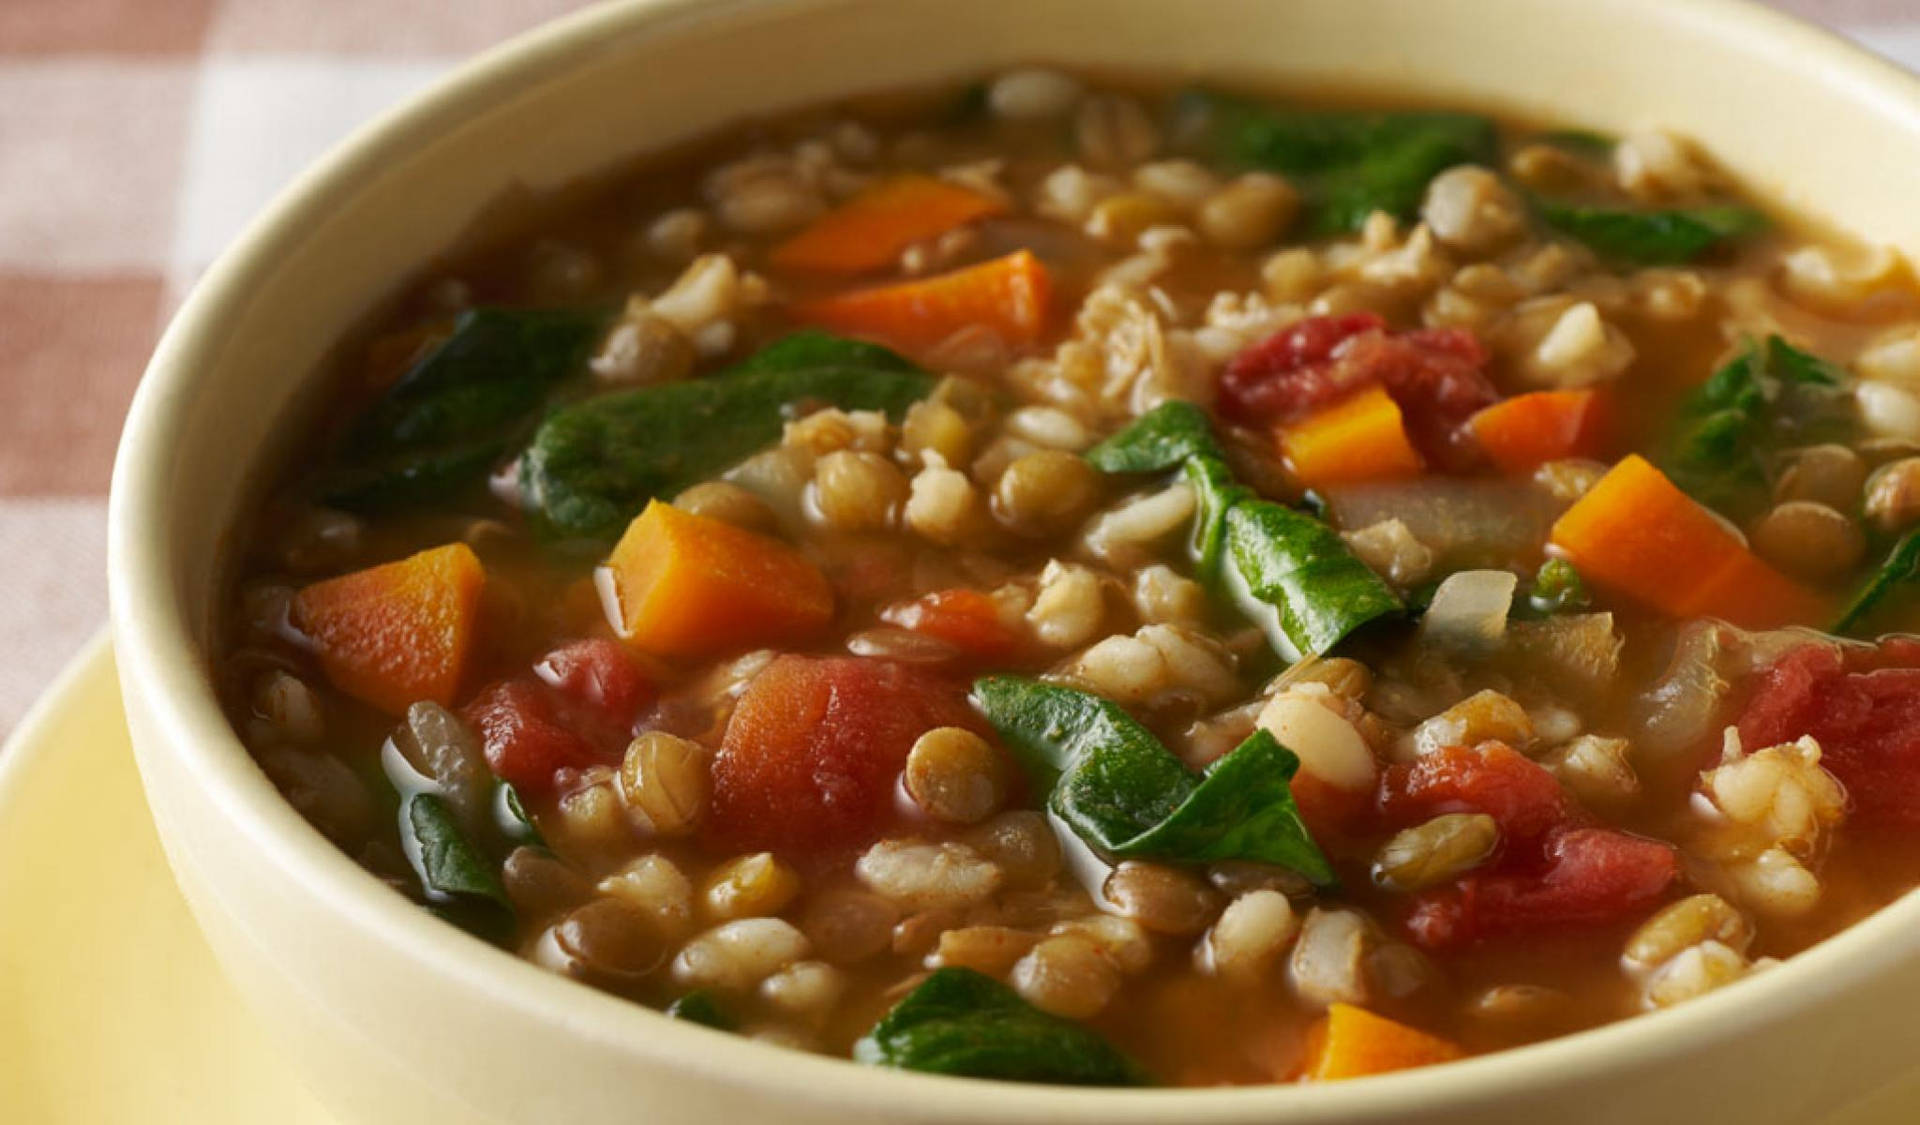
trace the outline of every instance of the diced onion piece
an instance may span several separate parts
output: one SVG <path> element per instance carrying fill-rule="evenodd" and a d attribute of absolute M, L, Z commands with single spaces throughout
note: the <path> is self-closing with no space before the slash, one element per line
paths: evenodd
<path fill-rule="evenodd" d="M 1516 574 L 1501 570 L 1475 570 L 1455 573 L 1442 581 L 1422 622 L 1421 633 L 1424 638 L 1450 648 L 1471 651 L 1486 651 L 1498 645 L 1504 637 L 1507 619 L 1518 582 Z"/>

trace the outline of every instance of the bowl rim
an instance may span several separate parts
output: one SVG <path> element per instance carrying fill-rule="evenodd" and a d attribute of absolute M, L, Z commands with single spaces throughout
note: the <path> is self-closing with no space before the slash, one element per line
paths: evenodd
<path fill-rule="evenodd" d="M 129 702 L 143 701 L 153 745 L 162 745 L 265 859 L 343 921 L 381 934 L 398 959 L 430 967 L 457 987 L 483 990 L 526 1021 L 722 1083 L 758 1086 L 770 1095 L 841 1108 L 857 1115 L 943 1106 L 1017 1122 L 1053 1121 L 1068 1110 L 1143 1125 L 1177 1111 L 1193 1121 L 1243 1121 L 1291 1113 L 1305 1120 L 1329 1120 L 1351 1112 L 1416 1114 L 1599 1077 L 1733 1035 L 1745 1023 L 1782 1020 L 1822 998 L 1852 988 L 1920 951 L 1920 891 L 1911 892 L 1814 947 L 1748 980 L 1672 1009 L 1442 1066 L 1330 1084 L 1116 1090 L 1016 1084 L 887 1070 L 768 1045 L 668 1018 L 642 1005 L 574 983 L 446 925 L 369 875 L 282 800 L 240 742 L 215 700 L 192 622 L 176 596 L 177 552 L 167 543 L 171 506 L 183 501 L 168 489 L 179 433 L 190 430 L 196 375 L 223 346 L 226 322 L 313 221 L 375 180 L 385 159 L 456 123 L 502 105 L 619 39 L 772 11 L 857 5 L 870 0 L 623 0 L 553 20 L 474 57 L 354 132 L 293 180 L 208 270 L 170 322 L 139 383 L 119 446 L 109 497 L 108 570 L 113 646 Z M 1803 70 L 1825 68 L 1854 95 L 1920 122 L 1920 78 L 1824 29 L 1748 0 L 1615 0 L 1637 18 L 1712 22 L 1718 33 L 1800 58 Z M 1548 8 L 1559 0 L 1509 0 Z"/>

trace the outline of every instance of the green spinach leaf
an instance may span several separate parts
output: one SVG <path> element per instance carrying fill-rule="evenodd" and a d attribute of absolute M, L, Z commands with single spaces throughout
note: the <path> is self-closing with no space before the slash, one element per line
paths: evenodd
<path fill-rule="evenodd" d="M 861 1063 L 946 1075 L 1052 1084 L 1121 1086 L 1148 1085 L 1144 1071 L 1105 1040 L 1081 1025 L 1039 1011 L 998 981 L 967 968 L 937 969 L 897 1004 L 853 1048 L 853 1058 Z"/>
<path fill-rule="evenodd" d="M 1242 98 L 1203 90 L 1184 95 L 1180 109 L 1186 128 L 1206 150 L 1242 165 L 1285 173 L 1304 189 L 1311 211 L 1311 228 L 1318 233 L 1354 231 L 1376 210 L 1410 219 L 1417 211 L 1429 181 L 1442 170 L 1464 163 L 1492 164 L 1497 155 L 1497 134 L 1492 120 L 1477 115 L 1445 112 L 1395 112 L 1313 111 L 1265 106 Z"/>
<path fill-rule="evenodd" d="M 1739 520 L 1755 514 L 1768 502 L 1769 467 L 1778 452 L 1791 446 L 1852 437 L 1854 414 L 1845 389 L 1850 377 L 1838 367 L 1793 347 L 1777 335 L 1751 342 L 1687 397 L 1680 410 L 1677 429 L 1661 465 L 1675 484 L 1705 504 Z"/>
<path fill-rule="evenodd" d="M 617 536 L 650 498 L 674 493 L 715 474 L 779 439 L 788 408 L 810 400 L 850 409 L 884 410 L 895 418 L 932 389 L 934 379 L 885 349 L 820 333 L 805 333 L 774 345 L 737 366 L 713 376 L 589 399 L 548 416 L 521 460 L 521 480 L 528 505 L 552 536 L 605 542 Z"/>
<path fill-rule="evenodd" d="M 513 785 L 503 782 L 496 787 L 495 794 L 496 805 L 495 819 L 504 838 L 511 844 L 546 848 L 546 843 L 537 825 L 526 808 L 518 792 Z"/>
<path fill-rule="evenodd" d="M 1684 209 L 1642 210 L 1582 205 L 1536 198 L 1533 203 L 1541 218 L 1550 226 L 1585 244 L 1602 257 L 1637 266 L 1686 264 L 1739 237 L 1765 229 L 1769 224 L 1764 214 L 1744 206 L 1724 205 Z"/>
<path fill-rule="evenodd" d="M 403 850 L 419 876 L 429 901 L 442 903 L 459 900 L 477 900 L 491 903 L 511 913 L 512 908 L 494 863 L 465 835 L 454 813 L 443 797 L 432 792 L 418 792 L 405 797 Z"/>
<path fill-rule="evenodd" d="M 1141 473 L 1165 471 L 1180 466 L 1191 457 L 1208 456 L 1224 459 L 1224 453 L 1214 436 L 1205 411 L 1194 403 L 1173 399 L 1158 406 L 1088 450 L 1084 458 L 1096 468 L 1106 473 Z"/>
<path fill-rule="evenodd" d="M 553 387 L 579 371 L 608 317 L 599 310 L 476 308 L 460 314 L 447 337 L 413 364 L 347 433 L 340 455 L 352 465 L 323 479 L 319 489 L 327 503 L 357 511 L 389 510 L 437 500 L 477 481 L 508 452 L 515 438 L 530 428 Z"/>
<path fill-rule="evenodd" d="M 1021 677 L 994 676 L 975 681 L 973 700 L 1019 760 L 1050 809 L 1090 846 L 1109 859 L 1149 858 L 1178 863 L 1248 860 L 1284 866 L 1323 886 L 1336 881 L 1333 872 L 1299 816 L 1289 786 L 1299 760 L 1264 731 L 1258 731 L 1202 775 L 1193 774 L 1145 728 L 1114 703 L 1092 694 Z"/>
<path fill-rule="evenodd" d="M 704 990 L 695 990 L 676 999 L 664 1010 L 668 1017 L 724 1031 L 734 1031 L 739 1022 L 727 1012 L 712 993 Z"/>
<path fill-rule="evenodd" d="M 1887 605 L 1888 600 L 1902 588 L 1920 578 L 1920 529 L 1909 533 L 1898 541 L 1887 558 L 1850 601 L 1832 628 L 1832 632 L 1842 635 L 1851 634 Z"/>

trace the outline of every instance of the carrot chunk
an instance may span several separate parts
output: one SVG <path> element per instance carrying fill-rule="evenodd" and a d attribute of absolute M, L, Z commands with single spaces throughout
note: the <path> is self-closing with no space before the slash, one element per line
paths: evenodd
<path fill-rule="evenodd" d="M 1300 481 L 1311 488 L 1414 476 L 1423 470 L 1423 461 L 1408 437 L 1400 407 L 1382 386 L 1375 385 L 1277 430 L 1277 439 L 1281 452 Z"/>
<path fill-rule="evenodd" d="M 1671 483 L 1660 471 L 1636 454 L 1620 461 L 1554 524 L 1549 539 L 1588 580 L 1676 618 L 1715 616 L 1745 628 L 1766 628 L 1824 620 L 1825 599 L 1777 572 L 1750 553 L 1735 531 Z"/>
<path fill-rule="evenodd" d="M 927 279 L 848 292 L 794 305 L 792 311 L 796 320 L 846 334 L 869 337 L 909 352 L 924 352 L 964 328 L 979 326 L 994 330 L 1007 345 L 1020 346 L 1035 343 L 1046 329 L 1052 281 L 1044 265 L 1030 251 L 1022 250 L 997 259 Z"/>
<path fill-rule="evenodd" d="M 712 518 L 687 513 L 656 499 L 632 523 L 609 557 L 616 629 L 634 647 L 662 656 L 705 655 L 737 648 L 805 641 L 831 622 L 835 604 L 828 581 L 815 566 L 786 544 Z"/>
<path fill-rule="evenodd" d="M 292 605 L 293 625 L 313 641 L 322 668 L 337 688 L 384 711 L 398 715 L 417 700 L 450 706 L 458 693 L 475 640 L 485 578 L 484 567 L 468 545 L 456 543 L 421 552 L 411 557 L 312 584 L 299 592 Z"/>
<path fill-rule="evenodd" d="M 775 248 L 770 257 L 773 264 L 788 270 L 848 273 L 864 272 L 892 265 L 907 248 L 977 220 L 1005 212 L 1005 205 L 997 199 L 924 174 L 910 173 L 887 178 L 867 188 Z"/>
<path fill-rule="evenodd" d="M 1484 454 L 1502 471 L 1515 474 L 1526 473 L 1544 463 L 1565 458 L 1594 456 L 1602 441 L 1600 397 L 1593 389 L 1533 392 L 1510 397 L 1476 412 L 1468 423 Z"/>
<path fill-rule="evenodd" d="M 1346 1003 L 1333 1003 L 1326 1016 L 1309 1031 L 1307 1059 L 1304 1076 L 1311 1081 L 1339 1080 L 1457 1060 L 1465 1055 L 1463 1050 L 1453 1043 Z"/>

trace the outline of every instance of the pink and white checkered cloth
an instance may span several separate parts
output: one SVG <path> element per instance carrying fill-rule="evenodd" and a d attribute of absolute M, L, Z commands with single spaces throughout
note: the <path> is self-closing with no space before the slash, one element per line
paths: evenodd
<path fill-rule="evenodd" d="M 465 56 L 584 3 L 575 0 L 0 0 L 0 592 L 0 734 L 10 729 L 49 678 L 104 620 L 104 502 L 112 454 L 129 397 L 159 328 L 195 277 L 297 171 L 365 119 L 422 87 Z M 1830 25 L 1920 70 L 1920 0 L 1778 0 L 1781 6 Z"/>

